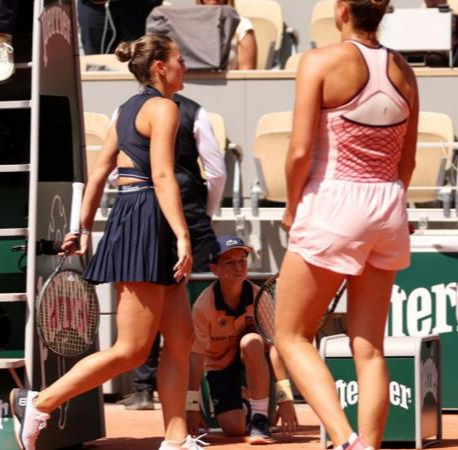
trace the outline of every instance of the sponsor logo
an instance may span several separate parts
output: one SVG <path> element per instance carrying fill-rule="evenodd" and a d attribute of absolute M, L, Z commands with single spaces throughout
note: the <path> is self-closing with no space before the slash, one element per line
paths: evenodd
<path fill-rule="evenodd" d="M 240 243 L 236 240 L 230 239 L 231 240 L 227 240 L 225 244 L 228 246 L 236 245 Z"/>
<path fill-rule="evenodd" d="M 5 402 L 0 399 L 0 430 L 3 430 L 3 423 L 8 421 L 9 419 L 9 406 L 8 402 Z"/>
<path fill-rule="evenodd" d="M 49 324 L 48 329 L 44 330 L 47 334 L 47 338 L 51 343 L 59 339 L 59 333 L 64 330 L 74 330 L 81 339 L 87 344 L 90 343 L 88 321 L 89 312 L 87 304 L 84 300 L 84 292 L 76 292 L 73 298 L 63 295 L 59 295 L 49 301 L 48 307 L 46 313 L 49 318 Z M 81 286 L 75 287 L 82 290 Z"/>
<path fill-rule="evenodd" d="M 280 403 L 286 401 L 287 399 L 286 393 L 283 391 L 278 391 L 277 394 L 277 403 Z"/>
<path fill-rule="evenodd" d="M 411 291 L 408 295 L 403 289 L 396 285 L 393 286 L 391 301 L 391 313 L 387 325 L 386 334 L 392 336 L 423 336 L 431 334 L 443 334 L 457 332 L 458 328 L 455 316 L 450 310 L 456 308 L 457 300 L 457 283 L 453 282 L 446 284 L 438 284 L 434 285 L 429 288 L 419 287 Z"/>
<path fill-rule="evenodd" d="M 389 385 L 389 394 L 390 404 L 396 407 L 399 407 L 406 410 L 409 410 L 412 399 L 412 389 L 405 385 L 398 383 L 395 381 L 391 381 Z M 342 408 L 345 409 L 346 407 L 356 405 L 358 402 L 358 383 L 355 381 L 344 382 L 346 381 L 339 379 L 335 383 Z"/>
<path fill-rule="evenodd" d="M 45 9 L 40 19 L 42 27 L 43 47 L 44 51 L 43 54 L 44 64 L 46 68 L 48 64 L 48 58 L 47 47 L 50 40 L 55 36 L 60 36 L 71 46 L 71 20 L 66 10 L 60 6 L 54 6 L 49 8 Z"/>

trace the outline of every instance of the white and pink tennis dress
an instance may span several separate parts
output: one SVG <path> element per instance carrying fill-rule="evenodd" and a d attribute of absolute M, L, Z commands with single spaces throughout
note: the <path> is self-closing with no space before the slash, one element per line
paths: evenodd
<path fill-rule="evenodd" d="M 311 173 L 303 193 L 289 237 L 288 250 L 299 254 L 309 263 L 341 273 L 355 275 L 361 274 L 366 263 L 378 268 L 388 270 L 398 270 L 408 267 L 410 260 L 410 246 L 404 188 L 398 176 L 398 163 L 400 159 L 410 111 L 408 103 L 390 80 L 388 74 L 388 50 L 384 47 L 370 48 L 354 41 L 348 41 L 357 47 L 363 56 L 369 75 L 367 82 L 358 94 L 345 104 L 335 108 L 322 110 L 313 158 Z"/>

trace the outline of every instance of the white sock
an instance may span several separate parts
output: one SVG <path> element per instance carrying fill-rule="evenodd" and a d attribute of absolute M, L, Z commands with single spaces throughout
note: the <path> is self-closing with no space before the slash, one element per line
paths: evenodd
<path fill-rule="evenodd" d="M 268 407 L 269 399 L 267 396 L 266 398 L 257 400 L 251 399 L 250 398 L 251 412 L 251 418 L 253 418 L 254 414 L 261 414 L 267 417 L 268 413 Z"/>
<path fill-rule="evenodd" d="M 176 449 L 180 449 L 183 444 L 187 441 L 188 437 L 188 436 L 181 440 L 164 440 L 164 443 L 169 447 Z"/>

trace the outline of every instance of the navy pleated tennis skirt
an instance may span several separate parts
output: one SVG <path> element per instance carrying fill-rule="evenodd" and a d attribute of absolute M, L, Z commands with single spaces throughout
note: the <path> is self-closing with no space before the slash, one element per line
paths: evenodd
<path fill-rule="evenodd" d="M 172 231 L 160 208 L 154 189 L 150 182 L 142 182 L 134 185 L 120 186 L 118 196 L 107 221 L 105 232 L 97 247 L 96 251 L 83 275 L 86 280 L 95 284 L 111 282 L 148 282 L 166 285 L 175 284 L 173 273 L 173 267 L 177 261 L 176 240 Z"/>

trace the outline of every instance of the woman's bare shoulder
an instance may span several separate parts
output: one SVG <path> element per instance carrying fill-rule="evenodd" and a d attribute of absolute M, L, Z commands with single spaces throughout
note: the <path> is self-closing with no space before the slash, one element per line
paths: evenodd
<path fill-rule="evenodd" d="M 394 64 L 397 69 L 402 72 L 406 79 L 411 80 L 415 80 L 415 74 L 412 68 L 400 53 L 392 49 L 388 49 L 390 62 Z"/>
<path fill-rule="evenodd" d="M 145 103 L 142 107 L 140 112 L 143 117 L 148 119 L 151 122 L 157 123 L 165 120 L 169 120 L 174 119 L 179 116 L 179 112 L 177 104 L 173 100 L 161 97 L 153 97 L 145 102 Z"/>
<path fill-rule="evenodd" d="M 301 58 L 300 65 L 305 65 L 310 66 L 313 64 L 316 69 L 322 73 L 326 73 L 334 67 L 339 66 L 343 61 L 347 61 L 354 54 L 354 50 L 349 46 L 342 43 L 336 43 L 338 44 L 333 44 L 320 48 L 313 49 L 305 52 Z"/>

